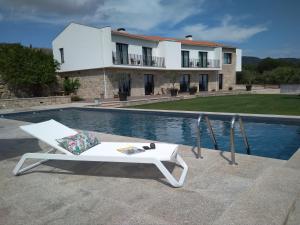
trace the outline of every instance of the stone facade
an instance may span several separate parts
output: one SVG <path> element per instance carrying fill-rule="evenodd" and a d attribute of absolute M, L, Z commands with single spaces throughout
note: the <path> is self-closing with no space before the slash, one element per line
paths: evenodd
<path fill-rule="evenodd" d="M 222 66 L 222 70 L 218 72 L 220 73 L 218 74 L 223 74 L 223 90 L 228 90 L 230 86 L 231 87 L 234 89 L 235 88 L 236 80 L 236 53 L 235 49 L 225 48 L 223 48 L 223 54 L 226 53 L 231 53 L 232 55 L 232 60 L 231 64 L 223 64 Z"/>
<path fill-rule="evenodd" d="M 175 87 L 179 89 L 180 85 L 180 77 L 184 74 L 190 74 L 190 87 L 195 86 L 199 89 L 199 74 L 207 74 L 209 79 L 208 80 L 208 91 L 218 90 L 218 71 L 176 71 L 154 70 L 132 69 L 121 69 L 111 68 L 109 69 L 100 69 L 70 72 L 66 73 L 60 73 L 62 78 L 67 77 L 74 78 L 78 78 L 81 85 L 78 91 L 78 95 L 83 98 L 88 99 L 99 98 L 103 97 L 108 98 L 112 98 L 118 94 L 118 77 L 122 74 L 129 74 L 131 82 L 131 96 L 141 96 L 145 95 L 144 78 L 144 74 L 152 74 L 154 78 L 154 95 L 166 94 L 167 92 L 172 86 L 170 82 L 172 76 L 178 77 L 176 79 Z"/>

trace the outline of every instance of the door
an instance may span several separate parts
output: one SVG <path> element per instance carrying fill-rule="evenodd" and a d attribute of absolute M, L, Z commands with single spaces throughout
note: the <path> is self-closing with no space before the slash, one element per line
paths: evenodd
<path fill-rule="evenodd" d="M 182 63 L 182 67 L 189 67 L 189 51 L 181 51 L 181 55 L 182 59 L 181 57 Z"/>
<path fill-rule="evenodd" d="M 208 74 L 201 74 L 199 77 L 199 91 L 208 91 Z"/>
<path fill-rule="evenodd" d="M 143 65 L 146 66 L 152 66 L 153 62 L 152 64 L 152 48 L 144 47 L 142 48 L 143 58 Z"/>
<path fill-rule="evenodd" d="M 202 68 L 206 68 L 208 66 L 207 53 L 208 52 L 199 52 L 199 67 Z"/>
<path fill-rule="evenodd" d="M 128 63 L 128 45 L 126 44 L 116 43 L 116 58 L 117 64 L 123 64 L 127 65 Z"/>
<path fill-rule="evenodd" d="M 130 96 L 131 94 L 131 81 L 130 74 L 119 74 L 120 78 L 119 76 L 119 92 L 123 93 L 127 93 L 127 96 Z"/>
<path fill-rule="evenodd" d="M 219 90 L 222 90 L 223 88 L 223 74 L 219 74 L 218 77 L 219 86 Z"/>
<path fill-rule="evenodd" d="M 149 95 L 154 94 L 154 76 L 151 74 L 145 74 L 144 77 L 144 81 L 145 95 Z"/>
<path fill-rule="evenodd" d="M 190 87 L 190 76 L 189 74 L 185 74 L 181 76 L 180 83 L 180 92 L 188 92 Z"/>

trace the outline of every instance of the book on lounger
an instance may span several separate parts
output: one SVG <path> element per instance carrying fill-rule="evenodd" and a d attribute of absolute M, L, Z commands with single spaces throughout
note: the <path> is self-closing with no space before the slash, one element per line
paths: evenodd
<path fill-rule="evenodd" d="M 132 146 L 128 146 L 126 147 L 118 148 L 117 151 L 118 151 L 125 154 L 129 155 L 136 154 L 138 153 L 145 152 L 145 150 L 141 148 L 139 148 Z"/>

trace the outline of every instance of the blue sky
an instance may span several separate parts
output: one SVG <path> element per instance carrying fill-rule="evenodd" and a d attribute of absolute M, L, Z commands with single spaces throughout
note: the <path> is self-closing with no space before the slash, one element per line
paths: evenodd
<path fill-rule="evenodd" d="M 243 49 L 243 55 L 263 57 L 295 57 L 300 58 L 300 24 L 300 0 L 294 0 L 195 0 L 74 0 L 0 0 L 0 42 L 17 42 L 27 45 L 31 44 L 36 47 L 51 47 L 51 42 L 60 31 L 71 21 L 100 27 L 105 26 L 111 26 L 112 28 L 123 27 L 128 31 L 141 34 L 157 35 L 182 38 L 188 34 L 192 34 L 195 39 L 213 41 L 229 44 Z"/>

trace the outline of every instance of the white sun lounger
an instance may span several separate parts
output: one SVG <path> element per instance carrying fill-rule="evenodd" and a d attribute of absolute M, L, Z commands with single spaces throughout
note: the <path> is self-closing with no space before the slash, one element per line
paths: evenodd
<path fill-rule="evenodd" d="M 29 125 L 20 126 L 21 129 L 47 144 L 51 146 L 51 150 L 45 153 L 27 153 L 22 156 L 13 171 L 16 176 L 49 160 L 87 161 L 106 162 L 138 163 L 151 164 L 155 164 L 172 186 L 177 187 L 183 186 L 188 169 L 188 167 L 181 157 L 177 152 L 178 146 L 173 144 L 155 143 L 156 149 L 152 150 L 148 150 L 144 152 L 131 155 L 124 154 L 116 150 L 118 148 L 130 145 L 140 148 L 145 145 L 149 145 L 149 143 L 136 143 L 114 142 L 102 142 L 79 155 L 75 155 L 60 146 L 56 140 L 57 139 L 76 134 L 77 132 L 54 120 L 51 120 L 43 122 Z M 169 161 L 180 165 L 183 169 L 178 182 L 163 164 L 162 161 Z M 40 159 L 42 160 L 23 168 L 22 167 L 26 159 Z M 57 150 L 63 154 L 55 154 Z"/>

